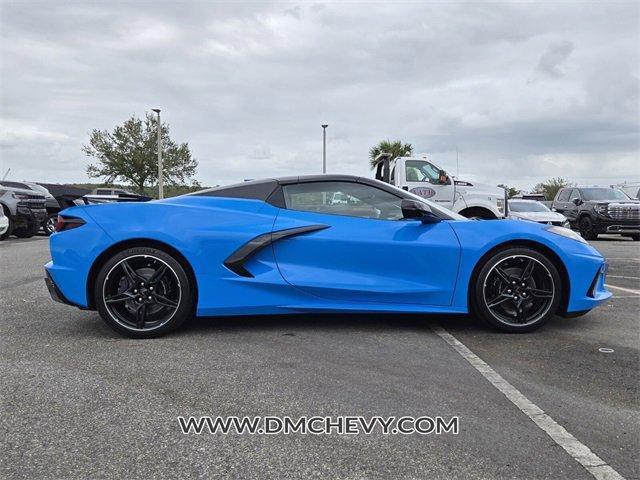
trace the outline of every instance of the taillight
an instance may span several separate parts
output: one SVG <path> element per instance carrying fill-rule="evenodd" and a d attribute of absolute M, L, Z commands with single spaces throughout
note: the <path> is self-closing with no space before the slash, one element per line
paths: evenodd
<path fill-rule="evenodd" d="M 86 222 L 82 219 L 77 217 L 64 217 L 58 214 L 57 221 L 55 227 L 55 231 L 58 232 L 68 230 L 82 226 Z"/>

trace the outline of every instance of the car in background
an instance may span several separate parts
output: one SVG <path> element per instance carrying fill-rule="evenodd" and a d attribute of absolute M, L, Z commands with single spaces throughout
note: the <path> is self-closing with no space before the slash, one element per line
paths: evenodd
<path fill-rule="evenodd" d="M 3 210 L 5 215 L 8 219 L 8 229 L 0 236 L 0 240 L 4 240 L 12 234 L 20 238 L 28 238 L 33 236 L 40 230 L 42 223 L 46 221 L 47 217 L 47 211 L 45 205 L 45 199 L 44 195 L 29 189 L 23 189 L 5 186 L 0 186 L 0 206 Z"/>
<path fill-rule="evenodd" d="M 570 225 L 566 217 L 560 213 L 551 211 L 549 208 L 539 201 L 522 199 L 510 199 L 508 202 L 509 219 L 518 220 L 527 220 L 550 225 L 554 225 L 568 228 Z"/>
<path fill-rule="evenodd" d="M 134 193 L 123 189 L 107 188 L 96 188 L 90 193 L 84 196 L 88 203 L 108 203 L 128 201 L 135 202 L 145 202 L 153 199 L 150 197 Z"/>
<path fill-rule="evenodd" d="M 630 237 L 636 241 L 640 240 L 640 201 L 631 199 L 627 194 L 618 189 L 607 187 L 566 187 L 559 190 L 553 202 L 552 209 L 566 216 L 570 223 L 572 228 L 577 229 L 586 240 L 596 240 L 599 234 L 619 234 Z"/>
<path fill-rule="evenodd" d="M 9 225 L 9 221 L 8 217 L 4 214 L 4 209 L 0 208 L 0 239 L 4 237 L 3 236 L 8 229 Z"/>
<path fill-rule="evenodd" d="M 58 213 L 60 212 L 61 208 L 55 197 L 50 193 L 48 189 L 34 182 L 21 182 L 4 180 L 0 182 L 0 186 L 4 186 L 26 190 L 31 190 L 43 194 L 45 197 L 45 205 L 47 212 L 47 219 L 42 224 L 42 229 L 46 235 L 52 234 L 55 230 L 55 225 Z"/>

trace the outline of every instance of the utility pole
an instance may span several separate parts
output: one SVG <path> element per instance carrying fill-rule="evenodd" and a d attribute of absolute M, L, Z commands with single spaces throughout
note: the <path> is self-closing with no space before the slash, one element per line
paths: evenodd
<path fill-rule="evenodd" d="M 163 170 L 162 157 L 161 134 L 161 126 L 160 109 L 153 109 L 151 110 L 157 113 L 157 123 L 158 127 L 157 140 L 158 171 L 158 198 L 161 199 L 163 198 Z"/>
<path fill-rule="evenodd" d="M 456 144 L 456 146 L 456 175 L 459 179 L 459 163 L 458 148 Z"/>
<path fill-rule="evenodd" d="M 322 173 L 326 175 L 326 129 L 328 126 L 328 124 L 324 124 L 322 125 L 321 125 L 323 129 L 323 166 Z"/>

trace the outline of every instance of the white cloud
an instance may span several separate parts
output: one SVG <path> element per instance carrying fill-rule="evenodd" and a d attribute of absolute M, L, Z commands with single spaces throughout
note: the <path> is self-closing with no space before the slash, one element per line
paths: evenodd
<path fill-rule="evenodd" d="M 319 172 L 321 159 L 321 123 L 328 123 L 328 157 L 330 170 L 369 176 L 367 153 L 372 144 L 385 138 L 406 140 L 444 166 L 455 170 L 456 146 L 460 154 L 461 173 L 478 180 L 527 187 L 547 177 L 559 176 L 595 184 L 610 177 L 638 180 L 639 115 L 638 70 L 640 63 L 639 4 L 558 3 L 554 4 L 404 3 L 298 3 L 192 2 L 145 4 L 120 2 L 117 9 L 105 4 L 53 2 L 44 10 L 27 3 L 5 3 L 0 21 L 1 116 L 11 127 L 1 136 L 0 159 L 16 178 L 49 181 L 84 181 L 87 161 L 80 149 L 92 128 L 111 129 L 129 117 L 159 105 L 176 141 L 187 141 L 200 162 L 198 180 L 211 185 L 264 176 Z"/>

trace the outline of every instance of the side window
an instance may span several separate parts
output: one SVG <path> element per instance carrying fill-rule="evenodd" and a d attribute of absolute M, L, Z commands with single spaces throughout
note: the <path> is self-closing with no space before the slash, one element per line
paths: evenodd
<path fill-rule="evenodd" d="M 439 169 L 429 162 L 421 160 L 407 160 L 405 164 L 405 174 L 407 182 L 426 182 L 434 184 L 439 184 L 440 173 Z"/>
<path fill-rule="evenodd" d="M 571 203 L 574 199 L 578 199 L 580 198 L 580 194 L 578 190 L 576 189 L 572 189 L 571 191 L 571 195 L 570 195 L 569 200 Z"/>
<path fill-rule="evenodd" d="M 569 197 L 570 189 L 561 189 L 557 197 L 557 201 L 560 202 L 567 202 Z"/>
<path fill-rule="evenodd" d="M 111 190 L 105 189 L 98 189 L 96 192 L 97 195 L 109 195 L 111 194 Z"/>
<path fill-rule="evenodd" d="M 401 198 L 383 190 L 367 185 L 350 182 L 314 182 L 283 186 L 286 209 L 297 210 L 374 219 L 391 220 L 398 220 L 403 218 L 401 207 Z"/>

